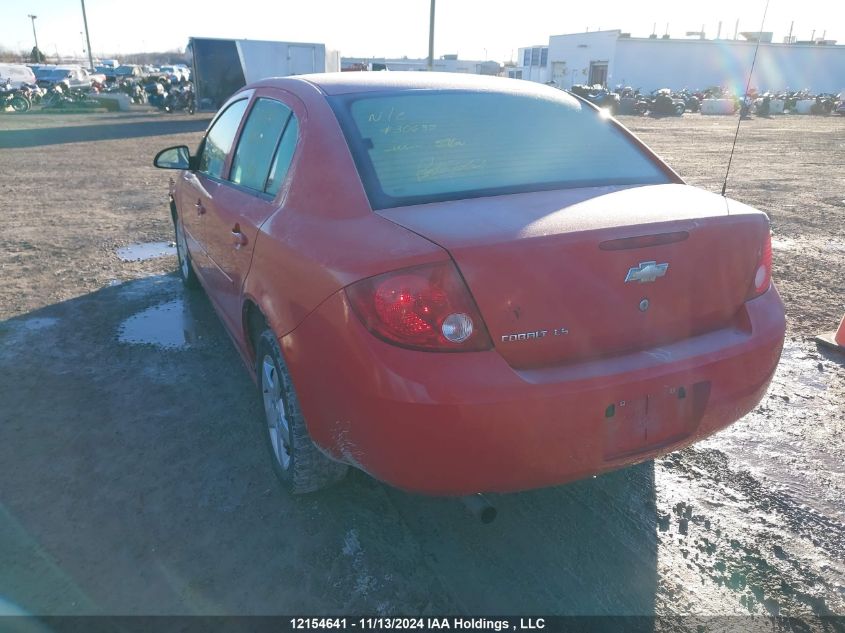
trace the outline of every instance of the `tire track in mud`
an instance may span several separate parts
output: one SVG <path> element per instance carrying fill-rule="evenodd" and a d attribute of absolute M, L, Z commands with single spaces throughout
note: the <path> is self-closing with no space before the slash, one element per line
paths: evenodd
<path fill-rule="evenodd" d="M 660 532 L 668 532 L 673 519 L 677 525 L 678 541 L 674 546 L 683 558 L 681 562 L 713 584 L 738 594 L 739 604 L 749 612 L 791 616 L 825 616 L 845 613 L 845 587 L 842 583 L 841 561 L 845 558 L 845 525 L 808 508 L 781 491 L 771 490 L 747 472 L 732 470 L 726 455 L 717 450 L 691 448 L 658 460 L 659 478 L 665 482 L 664 508 L 659 520 Z M 682 500 L 683 495 L 695 500 Z"/>
<path fill-rule="evenodd" d="M 766 489 L 763 484 L 746 471 L 734 471 L 729 468 L 729 461 L 726 455 L 713 449 L 691 449 L 683 453 L 683 458 L 678 454 L 668 456 L 664 461 L 672 464 L 681 472 L 686 472 L 692 476 L 703 471 L 716 483 L 726 485 L 741 492 L 758 510 L 768 513 L 776 512 L 787 524 L 793 532 L 807 539 L 816 547 L 823 549 L 835 560 L 845 561 L 845 524 L 809 508 L 782 491 Z"/>
<path fill-rule="evenodd" d="M 560 487 L 508 495 L 490 495 L 500 514 L 492 525 L 482 525 L 467 514 L 458 501 L 421 497 L 387 489 L 397 512 L 423 554 L 421 561 L 465 613 L 508 614 L 518 613 L 601 615 L 653 615 L 657 583 L 657 537 L 653 463 L 648 463 Z"/>

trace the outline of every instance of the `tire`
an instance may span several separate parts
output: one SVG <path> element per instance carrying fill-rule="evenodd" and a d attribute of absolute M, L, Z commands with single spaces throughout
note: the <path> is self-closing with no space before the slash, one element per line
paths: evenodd
<path fill-rule="evenodd" d="M 683 115 L 686 109 L 684 105 L 679 103 L 680 104 L 675 104 L 674 108 L 675 112 L 676 115 L 679 116 Z"/>
<path fill-rule="evenodd" d="M 13 110 L 19 113 L 28 111 L 30 108 L 30 102 L 25 98 L 21 96 L 15 96 L 10 100 L 10 104 Z"/>
<path fill-rule="evenodd" d="M 199 288 L 200 285 L 192 264 L 183 228 L 180 219 L 174 213 L 174 229 L 180 277 L 185 287 L 192 290 Z"/>
<path fill-rule="evenodd" d="M 274 471 L 288 492 L 295 495 L 318 491 L 339 482 L 347 474 L 348 466 L 330 459 L 317 448 L 308 433 L 289 372 L 285 364 L 274 332 L 268 328 L 261 333 L 256 344 L 256 368 L 260 395 L 264 411 L 262 422 L 264 442 L 270 453 Z"/>

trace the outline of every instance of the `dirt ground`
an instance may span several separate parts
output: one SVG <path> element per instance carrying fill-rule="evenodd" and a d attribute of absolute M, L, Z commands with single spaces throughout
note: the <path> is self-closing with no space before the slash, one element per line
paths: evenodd
<path fill-rule="evenodd" d="M 207 118 L 135 112 L 128 114 L 0 115 L 0 195 L 4 218 L 0 238 L 0 504 L 0 613 L 73 614 L 228 614 L 251 613 L 735 615 L 751 613 L 802 616 L 845 615 L 845 357 L 817 350 L 811 336 L 835 328 L 845 309 L 845 196 L 841 158 L 845 144 L 845 118 L 787 116 L 743 122 L 727 194 L 769 213 L 774 229 L 775 280 L 787 306 L 789 325 L 784 357 L 767 396 L 756 410 L 724 432 L 694 447 L 636 467 L 558 488 L 495 498 L 500 518 L 486 527 L 471 520 L 456 501 L 407 495 L 354 472 L 340 488 L 291 500 L 277 486 L 259 436 L 259 403 L 244 368 L 204 296 L 182 291 L 173 255 L 141 262 L 122 262 L 114 251 L 129 244 L 172 240 L 166 200 L 168 174 L 150 166 L 154 152 L 168 145 L 197 143 Z M 691 184 L 719 192 L 737 119 L 687 115 L 664 119 L 621 119 Z"/>

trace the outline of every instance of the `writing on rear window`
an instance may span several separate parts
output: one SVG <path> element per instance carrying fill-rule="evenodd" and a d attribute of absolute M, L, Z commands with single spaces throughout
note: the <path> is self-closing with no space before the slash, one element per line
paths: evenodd
<path fill-rule="evenodd" d="M 622 184 L 656 184 L 670 181 L 662 169 L 614 125 L 563 92 L 543 98 L 533 94 L 449 91 L 412 91 L 378 96 L 358 95 L 337 100 L 334 104 L 374 208 L 503 193 L 570 187 Z"/>

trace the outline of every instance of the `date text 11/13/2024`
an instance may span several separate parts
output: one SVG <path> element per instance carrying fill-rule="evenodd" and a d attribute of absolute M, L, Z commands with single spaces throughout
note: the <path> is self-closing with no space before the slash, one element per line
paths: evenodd
<path fill-rule="evenodd" d="M 545 628 L 545 620 L 541 618 L 520 618 L 516 621 L 501 619 L 446 617 L 409 618 L 405 617 L 362 617 L 355 619 L 340 617 L 341 618 L 290 618 L 291 630 L 347 630 L 351 629 L 366 630 L 486 630 L 497 631 L 520 630 L 541 630 Z"/>

